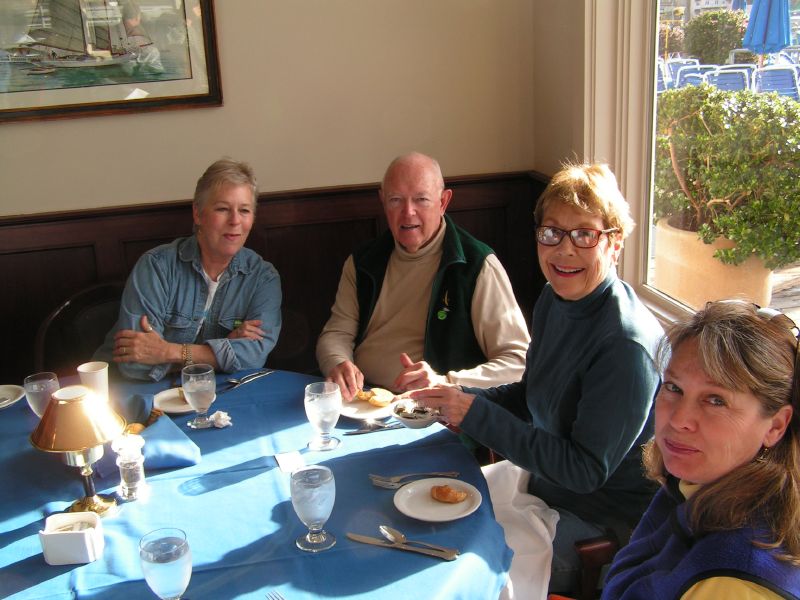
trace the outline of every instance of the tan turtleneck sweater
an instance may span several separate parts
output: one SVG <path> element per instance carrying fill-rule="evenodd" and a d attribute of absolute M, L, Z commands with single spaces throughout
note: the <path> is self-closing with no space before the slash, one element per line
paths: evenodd
<path fill-rule="evenodd" d="M 400 354 L 405 351 L 415 363 L 423 358 L 425 326 L 433 281 L 441 259 L 445 222 L 430 243 L 415 253 L 409 253 L 397 244 L 389 260 L 382 288 L 361 344 L 354 349 L 359 313 L 356 292 L 356 274 L 352 255 L 346 260 L 331 315 L 318 340 L 317 357 L 322 373 L 326 375 L 335 366 L 346 360 L 353 361 L 363 373 L 368 383 L 391 389 L 394 381 L 401 372 Z M 524 318 L 516 302 L 506 272 L 495 255 L 489 255 L 478 277 L 472 300 L 471 317 L 477 341 L 489 361 L 473 368 L 445 373 L 448 382 L 472 386 L 486 387 L 518 381 L 524 370 L 525 356 L 530 339 Z"/>

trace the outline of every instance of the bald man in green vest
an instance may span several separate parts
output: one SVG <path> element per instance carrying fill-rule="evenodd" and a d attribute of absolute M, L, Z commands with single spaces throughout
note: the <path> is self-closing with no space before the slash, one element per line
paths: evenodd
<path fill-rule="evenodd" d="M 387 388 L 397 393 L 445 382 L 472 386 L 487 387 L 518 381 L 523 374 L 530 335 L 506 273 L 492 250 L 453 223 L 445 214 L 453 192 L 446 188 L 438 161 L 418 152 L 396 158 L 386 170 L 379 194 L 390 230 L 356 250 L 345 262 L 332 313 L 317 342 L 317 360 L 326 378 L 339 384 L 344 400 L 350 400 L 366 384 Z"/>

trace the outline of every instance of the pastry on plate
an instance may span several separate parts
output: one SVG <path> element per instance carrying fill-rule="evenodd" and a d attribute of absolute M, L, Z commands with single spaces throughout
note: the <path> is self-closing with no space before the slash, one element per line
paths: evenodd
<path fill-rule="evenodd" d="M 369 390 L 360 390 L 356 393 L 355 398 L 360 401 L 366 401 L 375 406 L 379 407 L 383 407 L 387 406 L 395 399 L 395 395 L 391 391 L 381 388 L 372 388 Z"/>
<path fill-rule="evenodd" d="M 444 485 L 436 485 L 431 487 L 431 495 L 436 501 L 447 503 L 459 503 L 463 501 L 467 498 L 467 492 L 456 489 L 446 484 Z"/>

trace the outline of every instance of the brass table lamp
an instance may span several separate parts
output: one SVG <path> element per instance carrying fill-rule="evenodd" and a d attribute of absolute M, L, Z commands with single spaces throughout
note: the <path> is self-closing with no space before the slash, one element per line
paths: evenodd
<path fill-rule="evenodd" d="M 80 468 L 86 496 L 72 503 L 68 512 L 91 511 L 103 516 L 117 507 L 114 498 L 97 494 L 92 477 L 92 465 L 103 456 L 103 444 L 121 435 L 126 425 L 125 420 L 113 411 L 107 402 L 88 388 L 80 385 L 63 387 L 54 393 L 37 427 L 30 436 L 31 445 L 44 452 L 63 453 L 66 464 Z"/>

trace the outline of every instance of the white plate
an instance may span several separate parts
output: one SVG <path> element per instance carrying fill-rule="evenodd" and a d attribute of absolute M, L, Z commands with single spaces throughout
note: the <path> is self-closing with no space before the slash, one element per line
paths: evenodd
<path fill-rule="evenodd" d="M 409 483 L 398 489 L 394 496 L 395 507 L 402 513 L 410 517 L 429 522 L 446 522 L 464 517 L 472 513 L 480 506 L 482 499 L 480 492 L 472 485 L 457 479 L 449 478 L 428 478 Z M 432 498 L 430 491 L 434 485 L 444 485 L 449 484 L 452 488 L 467 492 L 468 496 L 463 502 L 453 504 L 440 502 Z"/>
<path fill-rule="evenodd" d="M 0 402 L 0 409 L 4 409 L 20 400 L 25 394 L 24 390 L 22 387 L 15 385 L 0 385 L 0 398 L 7 398 L 7 400 Z"/>
<path fill-rule="evenodd" d="M 379 420 L 392 416 L 393 403 L 384 407 L 379 407 L 364 401 L 355 401 L 353 402 L 343 402 L 342 406 L 341 415 L 352 419 L 363 420 L 372 419 Z"/>
<path fill-rule="evenodd" d="M 393 415 L 393 409 L 399 398 L 395 396 L 393 401 L 385 407 L 381 407 L 371 404 L 367 401 L 355 400 L 351 402 L 343 401 L 340 415 L 357 420 L 365 420 L 369 419 L 378 420 L 387 418 Z"/>
<path fill-rule="evenodd" d="M 181 414 L 194 412 L 194 410 L 181 396 L 179 392 L 180 388 L 172 388 L 159 393 L 154 396 L 154 408 L 169 414 Z M 217 398 L 215 394 L 214 400 Z"/>

